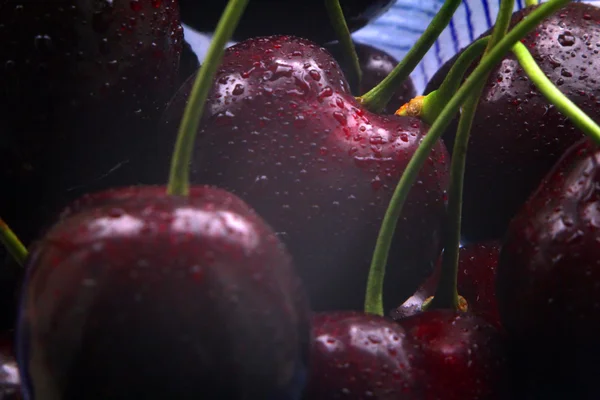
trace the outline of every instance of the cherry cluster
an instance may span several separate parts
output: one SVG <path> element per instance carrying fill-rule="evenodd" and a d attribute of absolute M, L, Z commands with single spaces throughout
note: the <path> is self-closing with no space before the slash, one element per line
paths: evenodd
<path fill-rule="evenodd" d="M 400 62 L 379 49 L 352 41 L 350 34 L 387 10 L 391 0 L 309 0 L 290 3 L 258 0 L 200 1 L 195 0 L 29 1 L 0 0 L 0 216 L 0 239 L 4 245 L 0 267 L 0 399 L 241 399 L 314 400 L 347 399 L 414 400 L 597 399 L 600 344 L 600 126 L 600 8 L 588 4 L 553 0 L 512 13 L 514 0 L 502 0 L 495 26 L 451 59 L 433 77 L 422 96 L 417 96 L 409 75 L 450 20 L 461 0 L 447 0 L 420 39 Z M 207 59 L 201 67 L 183 39 L 182 21 L 201 31 L 215 31 Z M 240 43 L 223 49 L 232 37 Z"/>

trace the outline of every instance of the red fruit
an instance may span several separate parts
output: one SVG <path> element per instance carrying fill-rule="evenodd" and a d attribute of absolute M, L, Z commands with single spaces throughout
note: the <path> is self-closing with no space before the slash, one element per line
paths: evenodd
<path fill-rule="evenodd" d="M 507 367 L 504 344 L 500 334 L 494 327 L 481 318 L 470 313 L 464 313 L 451 310 L 432 310 L 397 321 L 406 331 L 407 339 L 411 341 L 422 356 L 422 363 L 418 366 L 424 376 L 423 381 L 424 388 L 423 396 L 416 398 L 422 400 L 462 400 L 507 399 L 508 390 Z"/>
<path fill-rule="evenodd" d="M 466 164 L 462 232 L 466 240 L 473 241 L 494 240 L 503 238 L 510 221 L 537 187 L 543 178 L 568 148 L 582 138 L 583 134 L 540 93 L 528 78 L 512 53 L 508 53 L 499 65 L 491 72 L 479 103 L 473 124 Z M 598 55 L 600 39 L 600 8 L 579 2 L 571 2 L 541 23 L 522 40 L 545 74 L 565 95 L 596 121 L 600 121 L 600 59 Z M 452 64 L 451 60 L 429 84 L 427 93 L 438 86 Z M 530 7 L 514 13 L 511 24 L 514 26 L 536 8 Z M 443 137 L 452 150 L 456 130 L 450 127 Z"/>
<path fill-rule="evenodd" d="M 499 258 L 497 285 L 498 303 L 502 324 L 521 351 L 517 354 L 526 375 L 547 393 L 554 395 L 570 394 L 571 398 L 593 399 L 600 396 L 595 376 L 600 372 L 597 361 L 600 354 L 600 263 L 600 149 L 585 139 L 572 147 L 560 160 L 512 221 Z"/>
<path fill-rule="evenodd" d="M 381 222 L 399 178 L 428 128 L 416 118 L 377 115 L 363 109 L 349 92 L 347 83 L 336 61 L 322 48 L 309 41 L 289 36 L 273 36 L 245 41 L 227 49 L 208 98 L 192 165 L 191 180 L 220 186 L 240 196 L 273 226 L 291 251 L 296 266 L 307 287 L 314 310 L 362 309 L 369 265 Z M 439 255 L 442 220 L 445 212 L 444 195 L 448 179 L 447 151 L 440 141 L 422 169 L 405 206 L 398 224 L 387 270 L 384 300 L 386 304 L 398 304 L 409 296 L 433 269 L 433 264 Z M 180 90 L 167 111 L 165 146 L 172 149 L 176 130 L 192 80 Z M 155 167 L 167 168 L 167 159 Z"/>
<path fill-rule="evenodd" d="M 461 248 L 459 254 L 458 278 L 457 285 L 458 293 L 466 299 L 469 311 L 484 318 L 499 330 L 501 326 L 497 306 L 495 291 L 496 269 L 501 243 L 493 241 L 482 243 L 469 243 Z M 420 313 L 423 301 L 434 295 L 439 281 L 439 276 L 441 269 L 442 257 L 440 257 L 434 272 L 416 292 L 416 293 L 407 300 L 391 313 L 391 317 L 396 320 Z"/>
<path fill-rule="evenodd" d="M 313 318 L 313 336 L 310 375 L 304 399 L 365 399 L 369 398 L 389 400 L 466 400 L 503 399 L 506 392 L 506 367 L 503 344 L 497 330 L 480 318 L 468 313 L 459 313 L 449 310 L 436 310 L 413 316 L 395 323 L 386 318 L 355 312 L 339 312 L 316 314 Z"/>
<path fill-rule="evenodd" d="M 347 311 L 315 314 L 312 319 L 313 331 L 310 374 L 304 396 L 306 400 L 319 399 L 364 399 L 371 398 L 381 400 L 412 399 L 411 395 L 416 389 L 417 373 L 412 366 L 419 354 L 406 338 L 406 332 L 401 326 L 386 318 L 358 312 Z"/>
<path fill-rule="evenodd" d="M 85 197 L 65 213 L 33 249 L 28 265 L 29 271 L 24 287 L 17 347 L 25 391 L 29 399 L 42 393 L 49 398 L 78 399 L 188 398 L 257 399 L 273 398 L 295 399 L 303 387 L 309 347 L 309 326 L 307 302 L 286 250 L 270 229 L 245 203 L 223 190 L 206 187 L 193 187 L 189 197 L 167 196 L 165 187 L 129 187 Z"/>

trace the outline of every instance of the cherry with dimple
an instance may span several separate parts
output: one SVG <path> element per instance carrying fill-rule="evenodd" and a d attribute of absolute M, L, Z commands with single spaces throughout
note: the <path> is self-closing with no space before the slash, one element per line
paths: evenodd
<path fill-rule="evenodd" d="M 350 92 L 344 75 L 331 55 L 312 42 L 289 36 L 274 36 L 244 41 L 227 49 L 206 104 L 191 169 L 191 181 L 217 185 L 241 197 L 257 210 L 277 232 L 285 232 L 283 238 L 308 289 L 314 311 L 362 309 L 364 296 L 364 284 L 380 224 L 398 179 L 428 128 L 416 118 L 377 115 L 362 108 Z M 422 280 L 431 273 L 440 251 L 441 226 L 445 207 L 444 198 L 448 178 L 447 151 L 440 141 L 419 175 L 420 184 L 413 189 L 398 227 L 387 273 L 386 300 L 391 304 L 399 304 L 414 292 Z M 192 83 L 191 78 L 170 103 L 164 118 L 164 146 L 173 147 L 177 123 Z M 282 58 L 287 60 L 286 75 L 276 80 L 264 80 L 263 76 L 281 63 Z M 233 78 L 246 89 L 241 96 L 232 96 Z M 154 161 L 152 168 L 167 168 L 168 159 Z M 256 176 L 269 176 L 269 181 L 263 185 L 254 184 Z M 330 288 L 343 277 L 343 283 L 334 294 Z M 228 124 L 216 123 L 225 114 L 231 115 Z M 298 115 L 305 115 L 303 123 L 295 126 Z M 247 79 L 240 79 L 242 72 L 252 69 Z M 315 81 L 311 71 L 317 71 L 322 79 Z M 297 82 L 303 82 L 303 91 L 297 91 Z M 303 56 L 292 56 L 298 50 Z"/>

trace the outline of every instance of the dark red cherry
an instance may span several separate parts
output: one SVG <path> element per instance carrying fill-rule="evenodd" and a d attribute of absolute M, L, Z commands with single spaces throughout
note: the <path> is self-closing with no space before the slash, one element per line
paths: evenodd
<path fill-rule="evenodd" d="M 278 34 L 294 35 L 322 43 L 335 40 L 336 36 L 327 13 L 324 0 L 305 0 L 292 3 L 285 1 L 261 0 L 252 0 L 248 4 L 239 24 L 234 33 L 234 40 L 239 41 L 254 37 Z M 213 0 L 209 2 L 198 0 L 179 0 L 183 22 L 201 32 L 210 32 L 214 30 L 223 11 L 227 4 L 227 0 Z M 339 0 L 349 29 L 353 32 L 365 26 L 372 20 L 384 13 L 395 2 L 391 0 Z"/>
<path fill-rule="evenodd" d="M 357 96 L 363 95 L 382 81 L 385 77 L 391 73 L 394 68 L 398 63 L 396 59 L 386 52 L 369 45 L 355 42 L 354 44 L 359 60 L 362 73 L 362 80 L 359 88 L 351 88 L 353 93 Z M 387 105 L 384 112 L 386 114 L 393 114 L 403 105 L 416 96 L 416 90 L 411 78 L 409 76 L 396 91 L 393 97 Z M 348 76 L 351 66 L 344 60 L 344 53 L 338 41 L 324 46 L 336 59 L 340 65 L 344 74 Z"/>
<path fill-rule="evenodd" d="M 421 389 L 417 385 L 420 377 L 412 365 L 420 362 L 420 354 L 408 339 L 405 329 L 389 319 L 374 315 L 351 311 L 339 312 L 318 313 L 313 316 L 312 321 L 313 328 L 309 375 L 307 386 L 304 396 L 305 400 L 328 399 L 367 399 L 371 398 L 381 400 L 414 399 L 413 393 Z"/>
<path fill-rule="evenodd" d="M 466 299 L 469 311 L 482 317 L 497 328 L 500 328 L 500 323 L 495 292 L 496 269 L 500 248 L 500 242 L 486 242 L 482 243 L 470 243 L 460 248 L 457 287 L 458 293 Z M 391 317 L 396 320 L 420 313 L 424 301 L 435 294 L 439 279 L 442 257 L 440 256 L 434 272 L 414 294 L 391 313 Z"/>
<path fill-rule="evenodd" d="M 18 329 L 18 359 L 27 398 L 96 399 L 171 398 L 268 399 L 297 399 L 304 385 L 309 347 L 309 315 L 306 298 L 286 250 L 263 220 L 238 198 L 222 190 L 208 187 L 193 187 L 189 197 L 167 196 L 165 187 L 138 186 L 91 195 L 75 203 L 34 247 L 29 260 Z"/>
<path fill-rule="evenodd" d="M 191 172 L 192 182 L 213 184 L 231 191 L 249 203 L 275 230 L 291 251 L 296 266 L 308 289 L 314 311 L 354 309 L 362 309 L 369 266 L 380 225 L 398 180 L 428 128 L 416 118 L 376 115 L 362 108 L 348 90 L 348 85 L 336 61 L 322 48 L 309 41 L 289 36 L 274 36 L 244 41 L 227 49 L 209 96 L 199 131 Z M 445 210 L 444 196 L 448 179 L 447 151 L 440 141 L 421 171 L 408 199 L 397 227 L 386 275 L 385 304 L 396 305 L 405 300 L 431 272 L 439 254 L 442 221 Z M 165 117 L 165 147 L 172 148 L 178 125 L 192 81 L 190 80 L 172 101 Z M 166 170 L 169 160 L 156 160 L 152 167 Z"/>
<path fill-rule="evenodd" d="M 448 399 L 467 400 L 503 399 L 507 389 L 504 345 L 497 331 L 483 320 L 469 313 L 459 313 L 449 310 L 426 312 L 407 318 L 395 323 L 386 318 L 355 312 L 336 312 L 316 314 L 312 319 L 313 331 L 310 374 L 304 399 L 331 399 L 426 400 Z"/>
<path fill-rule="evenodd" d="M 85 192 L 148 181 L 164 182 L 163 176 L 147 176 L 145 166 L 153 153 L 156 121 L 175 88 L 180 53 L 183 40 L 176 0 L 117 0 L 107 1 L 73 0 L 31 1 L 4 0 L 0 4 L 0 150 L 0 186 L 5 189 L 0 197 L 0 214 L 27 245 L 65 204 Z"/>
<path fill-rule="evenodd" d="M 505 344 L 501 335 L 495 328 L 482 318 L 470 313 L 464 313 L 451 310 L 434 310 L 421 313 L 398 321 L 417 352 L 421 354 L 422 361 L 419 367 L 423 377 L 424 394 L 415 398 L 421 400 L 435 400 L 439 399 L 450 400 L 476 400 L 508 399 L 511 388 L 508 379 L 508 373 Z"/>
<path fill-rule="evenodd" d="M 534 86 L 526 76 L 513 55 L 509 53 L 491 73 L 481 98 L 473 124 L 466 167 L 462 229 L 466 240 L 475 241 L 503 238 L 509 222 L 546 174 L 568 148 L 583 136 L 566 117 L 557 111 Z M 600 56 L 600 9 L 588 4 L 573 2 L 548 18 L 526 37 L 523 41 L 543 71 L 558 88 L 594 120 L 600 120 Z M 436 76 L 427 88 L 428 92 L 438 87 L 451 65 L 451 60 Z M 530 13 L 533 8 L 528 8 L 513 14 L 513 26 Z M 451 128 L 444 134 L 449 150 L 453 147 L 455 130 Z"/>
<path fill-rule="evenodd" d="M 22 400 L 20 375 L 18 370 L 14 352 L 13 342 L 14 332 L 4 331 L 0 334 L 0 400 Z"/>
<path fill-rule="evenodd" d="M 499 259 L 497 275 L 497 289 L 498 303 L 502 324 L 520 351 L 516 352 L 524 374 L 532 381 L 531 386 L 543 388 L 545 394 L 563 395 L 570 393 L 569 398 L 591 399 L 600 397 L 600 390 L 595 380 L 600 368 L 597 361 L 600 354 L 600 247 L 600 150 L 586 139 L 572 147 L 561 159 L 511 222 Z"/>

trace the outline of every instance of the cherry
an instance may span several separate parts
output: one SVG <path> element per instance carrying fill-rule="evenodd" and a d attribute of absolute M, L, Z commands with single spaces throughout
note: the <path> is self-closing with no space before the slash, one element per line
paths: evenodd
<path fill-rule="evenodd" d="M 359 60 L 362 73 L 362 80 L 359 88 L 352 88 L 353 94 L 359 96 L 364 94 L 381 82 L 385 77 L 389 75 L 398 63 L 398 61 L 386 52 L 369 45 L 355 42 L 354 44 Z M 387 114 L 393 114 L 403 105 L 416 96 L 416 90 L 410 76 L 397 90 L 394 97 L 387 105 L 384 112 Z M 324 46 L 338 61 L 345 76 L 349 76 L 351 67 L 344 62 L 344 58 L 343 50 L 338 42 L 333 42 Z"/>
<path fill-rule="evenodd" d="M 21 1 L 9 0 L 0 2 L 0 116 L 2 135 L 0 141 L 0 185 L 6 189 L 0 197 L 0 213 L 27 245 L 37 236 L 41 228 L 51 222 L 51 217 L 71 200 L 88 191 L 100 190 L 108 187 L 157 180 L 145 174 L 146 156 L 150 156 L 157 118 L 175 89 L 180 52 L 183 39 L 176 0 L 129 0 L 95 1 L 83 0 Z"/>
<path fill-rule="evenodd" d="M 303 386 L 309 348 L 309 314 L 305 297 L 286 250 L 267 225 L 241 200 L 223 190 L 207 187 L 192 187 L 189 196 L 166 196 L 166 187 L 139 187 L 115 189 L 87 196 L 75 203 L 34 247 L 30 254 L 18 329 L 17 353 L 27 398 L 41 397 L 69 399 L 194 398 L 202 397 L 226 399 L 255 398 L 296 399 Z"/>
<path fill-rule="evenodd" d="M 18 400 L 22 399 L 20 377 L 15 358 L 13 347 L 13 332 L 3 331 L 0 335 L 0 399 L 5 400 Z"/>
<path fill-rule="evenodd" d="M 191 181 L 217 185 L 241 197 L 272 225 L 290 250 L 297 268 L 309 292 L 314 311 L 359 309 L 363 306 L 368 269 L 381 221 L 401 173 L 429 128 L 415 118 L 377 115 L 365 110 L 349 92 L 347 83 L 337 63 L 324 49 L 307 40 L 289 36 L 273 36 L 244 41 L 227 49 L 208 98 L 191 167 Z M 434 263 L 440 253 L 440 236 L 445 206 L 444 195 L 448 179 L 447 152 L 443 143 L 438 142 L 412 190 L 397 228 L 386 280 L 386 304 L 398 304 L 414 292 L 422 280 L 432 272 Z M 164 146 L 172 148 L 174 133 L 192 83 L 191 78 L 174 98 L 166 112 Z M 167 160 L 155 160 L 154 167 L 161 169 L 166 168 Z"/>
<path fill-rule="evenodd" d="M 424 395 L 415 398 L 427 400 L 442 399 L 446 400 L 487 399 L 506 399 L 510 389 L 507 379 L 508 373 L 505 344 L 500 334 L 495 328 L 480 317 L 469 313 L 458 312 L 453 310 L 431 310 L 397 321 L 405 330 L 407 335 L 422 355 L 423 362 L 419 367 L 424 376 Z"/>
<path fill-rule="evenodd" d="M 461 248 L 459 252 L 458 279 L 457 285 L 458 293 L 466 299 L 469 311 L 482 317 L 497 328 L 500 328 L 500 324 L 495 293 L 496 268 L 500 249 L 500 242 L 486 242 L 484 243 L 470 243 Z M 435 271 L 412 296 L 391 313 L 391 317 L 396 320 L 420 313 L 424 301 L 434 295 L 438 284 L 441 267 L 441 256 Z"/>
<path fill-rule="evenodd" d="M 317 399 L 360 399 L 371 398 L 384 400 L 389 399 L 413 399 L 409 395 L 418 389 L 417 384 L 419 373 L 413 366 L 420 356 L 407 338 L 405 329 L 389 319 L 370 314 L 365 314 L 353 311 L 340 311 L 315 314 L 312 319 L 313 328 L 309 376 L 304 398 L 308 400 Z"/>
<path fill-rule="evenodd" d="M 395 323 L 386 318 L 351 311 L 316 314 L 313 318 L 313 333 L 310 374 L 305 395 L 305 399 L 363 399 L 367 398 L 415 400 L 454 399 L 501 399 L 505 390 L 506 365 L 503 356 L 503 343 L 495 329 L 480 318 L 468 313 L 458 313 L 451 310 L 427 311 Z"/>
<path fill-rule="evenodd" d="M 536 389 L 552 396 L 569 394 L 569 398 L 593 399 L 600 395 L 595 379 L 598 373 L 597 358 L 600 354 L 600 320 L 598 316 L 600 301 L 600 271 L 598 267 L 600 232 L 600 167 L 600 151 L 586 139 L 571 147 L 544 179 L 542 183 L 511 222 L 499 259 L 497 275 L 497 288 L 498 304 L 502 323 L 514 342 L 522 372 Z"/>
<path fill-rule="evenodd" d="M 582 137 L 583 133 L 577 129 L 542 96 L 525 75 L 513 54 L 509 53 L 491 73 L 478 106 L 470 137 L 465 179 L 462 231 L 466 240 L 477 241 L 502 238 L 510 220 L 567 148 Z M 544 72 L 559 89 L 594 120 L 600 120 L 599 104 L 600 86 L 596 78 L 600 72 L 600 61 L 597 44 L 600 40 L 600 9 L 587 4 L 572 2 L 547 19 L 522 40 Z M 426 93 L 438 87 L 454 60 L 450 60 L 429 83 Z M 536 8 L 529 7 L 514 14 L 512 20 L 513 26 Z M 450 149 L 453 145 L 456 125 L 446 131 L 444 137 Z"/>
<path fill-rule="evenodd" d="M 321 44 L 336 39 L 335 34 L 325 7 L 324 0 L 304 0 L 293 4 L 283 1 L 261 0 L 254 0 L 249 3 L 241 20 L 234 34 L 234 40 L 239 41 L 254 37 L 281 34 L 295 35 L 315 41 Z M 201 32 L 210 32 L 214 30 L 227 2 L 226 0 L 214 0 L 209 3 L 199 0 L 179 0 L 183 22 Z M 395 2 L 391 0 L 340 0 L 340 4 L 343 10 L 348 27 L 352 31 L 358 30 L 383 13 Z"/>

